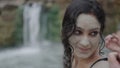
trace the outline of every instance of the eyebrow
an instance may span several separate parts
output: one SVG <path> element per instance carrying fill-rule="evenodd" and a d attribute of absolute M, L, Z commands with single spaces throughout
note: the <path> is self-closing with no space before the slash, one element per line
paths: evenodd
<path fill-rule="evenodd" d="M 90 31 L 101 29 L 97 27 L 95 28 L 91 28 Z M 84 30 L 84 29 L 80 27 L 76 27 L 76 29 L 78 29 L 82 31 Z"/>

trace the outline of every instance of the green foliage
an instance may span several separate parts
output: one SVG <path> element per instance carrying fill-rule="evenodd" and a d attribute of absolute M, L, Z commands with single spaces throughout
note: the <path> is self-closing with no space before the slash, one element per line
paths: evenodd
<path fill-rule="evenodd" d="M 22 44 L 23 42 L 23 8 L 21 7 L 17 9 L 19 10 L 16 11 L 17 14 L 16 17 L 15 21 L 16 19 L 15 24 L 15 31 L 13 35 L 15 40 L 15 44 Z"/>
<path fill-rule="evenodd" d="M 14 35 L 15 26 L 15 18 L 14 20 L 16 13 L 16 9 L 8 10 L 6 7 L 5 9 L 7 10 L 3 10 L 3 8 L 1 13 L 0 20 L 0 46 L 1 44 L 0 48 L 2 48 L 6 47 L 4 48 L 9 47 L 13 47 L 15 42 L 14 37 L 13 33 Z M 10 8 L 9 7 L 9 9 L 10 9 Z"/>
<path fill-rule="evenodd" d="M 59 16 L 59 10 L 60 12 L 58 5 L 56 5 L 56 4 L 52 6 L 50 10 L 49 8 L 48 14 L 47 27 L 47 31 L 46 38 L 52 41 L 60 41 L 60 27 L 61 23 L 59 22 L 61 22 Z"/>

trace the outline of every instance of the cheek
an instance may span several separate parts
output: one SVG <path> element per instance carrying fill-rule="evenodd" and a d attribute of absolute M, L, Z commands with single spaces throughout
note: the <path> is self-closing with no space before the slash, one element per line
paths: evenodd
<path fill-rule="evenodd" d="M 100 41 L 100 37 L 98 36 L 94 38 L 90 38 L 90 41 L 92 45 L 97 47 Z"/>
<path fill-rule="evenodd" d="M 69 38 L 69 42 L 74 48 L 77 44 L 79 40 L 80 42 L 80 37 L 72 36 Z"/>

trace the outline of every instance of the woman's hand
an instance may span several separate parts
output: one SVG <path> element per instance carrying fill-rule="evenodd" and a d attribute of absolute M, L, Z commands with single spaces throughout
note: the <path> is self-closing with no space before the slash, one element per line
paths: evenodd
<path fill-rule="evenodd" d="M 115 34 L 110 35 L 106 36 L 105 41 L 105 43 L 106 47 L 114 52 L 116 52 L 120 53 L 120 39 L 119 35 Z"/>
<path fill-rule="evenodd" d="M 120 59 L 119 61 L 120 57 L 118 57 L 118 53 L 116 52 L 111 52 L 110 54 L 109 52 L 108 59 L 110 68 L 120 68 Z"/>
<path fill-rule="evenodd" d="M 113 51 L 114 52 L 109 53 L 108 57 L 109 65 L 110 63 L 110 68 L 120 68 L 120 32 L 115 33 L 117 34 L 108 35 L 105 39 L 105 43 L 107 48 Z"/>

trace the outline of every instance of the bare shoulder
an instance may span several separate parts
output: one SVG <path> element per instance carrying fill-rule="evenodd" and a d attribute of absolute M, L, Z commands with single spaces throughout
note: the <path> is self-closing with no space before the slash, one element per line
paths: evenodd
<path fill-rule="evenodd" d="M 108 61 L 101 61 L 99 62 L 92 67 L 93 68 L 109 68 L 109 64 Z"/>

